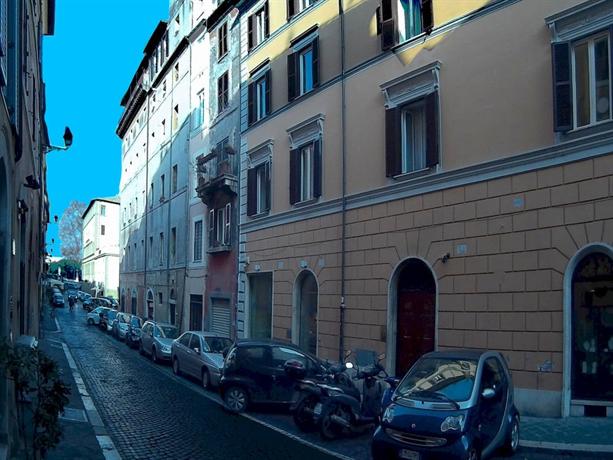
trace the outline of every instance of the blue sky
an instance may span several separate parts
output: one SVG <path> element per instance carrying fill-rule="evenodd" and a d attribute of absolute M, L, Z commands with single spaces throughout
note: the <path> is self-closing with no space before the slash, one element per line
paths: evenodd
<path fill-rule="evenodd" d="M 48 246 L 54 256 L 60 255 L 57 223 L 53 223 L 53 215 L 60 217 L 70 201 L 74 199 L 88 203 L 92 198 L 117 195 L 121 170 L 121 145 L 115 131 L 122 109 L 119 104 L 142 57 L 143 48 L 158 22 L 168 18 L 168 0 L 58 0 L 56 4 L 55 35 L 43 39 L 43 73 L 46 86 L 47 122 L 52 145 L 63 145 L 64 126 L 69 126 L 74 134 L 74 144 L 68 151 L 51 151 L 47 156 L 48 173 L 47 177 L 52 216 L 47 235 L 47 242 L 54 238 L 56 244 Z"/>

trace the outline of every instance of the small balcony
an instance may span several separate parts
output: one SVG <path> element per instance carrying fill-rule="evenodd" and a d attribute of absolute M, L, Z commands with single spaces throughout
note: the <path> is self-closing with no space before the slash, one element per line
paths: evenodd
<path fill-rule="evenodd" d="M 198 181 L 197 192 L 201 200 L 209 207 L 214 207 L 216 202 L 220 201 L 227 201 L 228 197 L 232 198 L 237 195 L 238 187 L 237 167 L 238 159 L 234 151 L 231 147 L 227 146 L 222 149 L 215 149 L 205 156 L 202 156 L 197 159 Z"/>

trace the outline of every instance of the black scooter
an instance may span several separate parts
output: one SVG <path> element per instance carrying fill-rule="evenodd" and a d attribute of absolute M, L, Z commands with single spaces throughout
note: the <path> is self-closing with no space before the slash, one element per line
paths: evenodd
<path fill-rule="evenodd" d="M 320 432 L 323 439 L 329 440 L 344 436 L 359 434 L 379 424 L 381 416 L 382 402 L 386 387 L 384 381 L 388 376 L 380 361 L 374 364 L 358 371 L 355 380 L 362 380 L 362 391 L 355 394 L 339 393 L 330 395 L 325 401 L 322 408 L 320 419 Z M 352 368 L 351 363 L 347 363 L 348 368 Z"/>

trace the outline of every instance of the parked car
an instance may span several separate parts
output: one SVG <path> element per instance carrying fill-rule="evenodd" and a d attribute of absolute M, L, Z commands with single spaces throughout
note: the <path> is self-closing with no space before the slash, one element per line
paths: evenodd
<path fill-rule="evenodd" d="M 115 299 L 113 297 L 107 296 L 103 296 L 100 298 L 106 299 L 111 304 L 112 308 L 117 309 L 119 308 L 119 302 Z"/>
<path fill-rule="evenodd" d="M 141 333 L 141 329 L 143 325 L 143 319 L 135 315 L 131 315 L 126 334 L 125 339 L 125 343 L 132 348 L 133 347 L 138 347 L 140 342 Z"/>
<path fill-rule="evenodd" d="M 108 333 L 112 331 L 112 324 L 116 316 L 119 312 L 114 309 L 108 309 L 100 314 L 100 321 L 99 325 L 100 329 Z"/>
<path fill-rule="evenodd" d="M 51 303 L 53 307 L 57 307 L 62 308 L 65 306 L 65 302 L 63 294 L 58 292 L 54 292 L 52 296 Z"/>
<path fill-rule="evenodd" d="M 327 371 L 324 363 L 293 345 L 279 342 L 248 340 L 234 344 L 225 359 L 219 389 L 227 408 L 234 412 L 244 412 L 251 404 L 277 404 L 289 406 L 295 404 L 299 395 L 295 378 L 286 372 L 285 365 L 287 361 L 298 361 L 304 369 L 305 378 L 319 377 Z"/>
<path fill-rule="evenodd" d="M 178 328 L 170 324 L 162 323 L 157 323 L 153 321 L 146 321 L 141 330 L 141 339 L 139 345 L 139 349 L 140 353 L 150 355 L 155 363 L 161 360 L 165 360 L 169 361 L 171 358 L 171 349 L 172 341 L 178 337 L 179 333 Z"/>
<path fill-rule="evenodd" d="M 130 320 L 131 314 L 123 312 L 119 312 L 111 324 L 112 331 L 112 335 L 116 337 L 116 338 L 120 340 L 124 340 L 127 332 Z"/>
<path fill-rule="evenodd" d="M 513 387 L 509 370 L 503 357 L 498 352 L 473 350 L 454 350 L 428 353 L 420 358 L 411 368 L 396 388 L 389 404 L 383 413 L 381 425 L 375 431 L 371 445 L 373 460 L 392 459 L 418 459 L 439 458 L 475 460 L 488 457 L 501 447 L 513 454 L 516 450 L 519 442 L 519 414 L 513 402 Z"/>
<path fill-rule="evenodd" d="M 85 294 L 85 296 L 83 296 L 82 305 L 84 310 L 85 309 L 87 311 L 91 311 L 94 306 L 93 305 L 92 298 L 89 294 Z"/>
<path fill-rule="evenodd" d="M 101 297 L 94 297 L 91 299 L 93 307 L 99 307 L 97 306 L 105 307 L 111 309 L 112 305 L 109 300 Z"/>
<path fill-rule="evenodd" d="M 106 311 L 110 309 L 106 307 L 97 307 L 90 311 L 87 315 L 87 320 L 86 320 L 88 325 L 99 325 L 100 321 L 100 314 L 105 312 Z"/>
<path fill-rule="evenodd" d="M 188 331 L 181 335 L 177 340 L 173 341 L 171 349 L 173 371 L 176 375 L 185 374 L 201 380 L 203 387 L 208 388 L 212 386 L 218 386 L 224 361 L 223 353 L 228 351 L 234 342 L 230 339 L 212 332 Z"/>

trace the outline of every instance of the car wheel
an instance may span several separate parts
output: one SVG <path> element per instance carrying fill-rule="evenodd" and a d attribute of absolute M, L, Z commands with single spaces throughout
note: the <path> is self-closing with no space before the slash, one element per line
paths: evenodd
<path fill-rule="evenodd" d="M 201 376 L 201 380 L 202 386 L 204 389 L 208 389 L 211 387 L 210 376 L 208 369 L 204 368 L 202 371 Z"/>
<path fill-rule="evenodd" d="M 316 405 L 319 401 L 319 398 L 315 396 L 308 396 L 301 401 L 294 412 L 293 417 L 294 422 L 299 429 L 304 432 L 309 432 L 314 431 L 317 427 L 314 417 L 314 410 Z"/>
<path fill-rule="evenodd" d="M 248 395 L 244 388 L 238 386 L 234 386 L 227 389 L 224 393 L 223 397 L 225 405 L 227 409 L 234 413 L 241 413 L 247 410 L 248 402 Z"/>
<path fill-rule="evenodd" d="M 157 364 L 158 362 L 157 354 L 156 349 L 157 348 L 153 347 L 152 352 L 152 358 L 153 362 Z"/>
<path fill-rule="evenodd" d="M 175 357 L 172 362 L 172 366 L 173 372 L 175 375 L 180 376 L 181 374 L 179 363 L 178 359 Z"/>
<path fill-rule="evenodd" d="M 87 323 L 87 324 L 91 326 L 92 325 L 94 325 L 94 320 L 92 318 L 88 318 Z"/>
<path fill-rule="evenodd" d="M 514 415 L 510 424 L 503 448 L 503 453 L 510 456 L 514 455 L 517 450 L 519 445 L 520 433 L 520 428 L 519 419 L 518 415 Z"/>
<path fill-rule="evenodd" d="M 326 440 L 332 440 L 337 438 L 344 434 L 345 430 L 344 426 L 334 419 L 341 419 L 345 421 L 344 423 L 352 424 L 352 418 L 351 409 L 343 404 L 335 403 L 330 404 L 324 405 L 321 416 L 320 431 L 321 437 Z"/>

